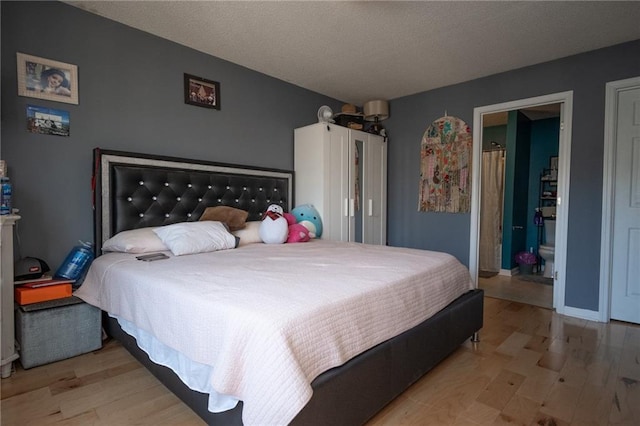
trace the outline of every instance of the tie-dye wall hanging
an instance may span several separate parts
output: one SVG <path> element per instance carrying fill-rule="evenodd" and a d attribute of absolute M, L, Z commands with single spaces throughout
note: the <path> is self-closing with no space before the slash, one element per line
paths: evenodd
<path fill-rule="evenodd" d="M 460 118 L 445 115 L 435 121 L 428 127 L 423 136 L 421 146 L 421 160 L 419 206 L 419 211 L 461 213 L 470 211 L 470 183 L 472 152 L 472 136 L 470 127 Z"/>

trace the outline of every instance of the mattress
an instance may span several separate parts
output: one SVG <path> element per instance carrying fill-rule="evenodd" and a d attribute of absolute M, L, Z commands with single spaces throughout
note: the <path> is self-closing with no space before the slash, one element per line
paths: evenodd
<path fill-rule="evenodd" d="M 193 362 L 210 367 L 203 380 L 219 393 L 243 401 L 243 423 L 248 424 L 288 424 L 312 397 L 312 380 L 326 370 L 341 365 L 358 354 L 420 323 L 472 288 L 469 271 L 452 256 L 444 253 L 412 249 L 319 240 L 307 243 L 274 245 L 252 244 L 236 249 L 174 257 L 156 262 L 140 262 L 130 253 L 107 253 L 94 261 L 82 286 L 75 295 L 127 322 Z"/>

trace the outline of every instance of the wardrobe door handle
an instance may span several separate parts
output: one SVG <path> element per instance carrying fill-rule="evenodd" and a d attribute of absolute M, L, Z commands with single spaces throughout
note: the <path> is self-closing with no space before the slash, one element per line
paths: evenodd
<path fill-rule="evenodd" d="M 350 199 L 350 212 L 349 212 L 351 217 L 353 217 L 355 213 L 355 199 L 351 198 L 353 199 Z"/>
<path fill-rule="evenodd" d="M 346 198 L 344 200 L 344 216 L 347 217 L 349 216 L 349 200 L 350 199 Z"/>
<path fill-rule="evenodd" d="M 373 201 L 374 200 L 370 199 L 368 201 L 368 216 L 373 216 Z"/>

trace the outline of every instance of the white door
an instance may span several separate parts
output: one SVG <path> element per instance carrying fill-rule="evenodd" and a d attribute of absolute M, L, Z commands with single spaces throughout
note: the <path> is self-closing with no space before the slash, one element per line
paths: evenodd
<path fill-rule="evenodd" d="M 338 126 L 331 125 L 329 134 L 330 140 L 329 166 L 325 171 L 328 175 L 329 183 L 327 189 L 330 193 L 330 204 L 325 214 L 331 215 L 331 219 L 332 225 L 328 234 L 322 238 L 340 241 L 348 241 L 352 240 L 353 225 L 353 215 L 350 206 L 350 200 L 353 199 L 353 190 L 350 185 L 352 171 L 350 165 L 352 152 L 348 129 Z"/>
<path fill-rule="evenodd" d="M 615 156 L 613 222 L 611 268 L 611 318 L 640 324 L 640 88 L 618 91 L 615 147 Z"/>
<path fill-rule="evenodd" d="M 295 187 L 295 199 L 296 205 L 313 204 L 319 211 L 323 224 L 323 239 L 342 241 L 349 241 L 349 216 L 348 207 L 350 196 L 349 181 L 350 177 L 349 156 L 349 129 L 341 126 L 321 124 L 319 123 L 295 129 L 294 156 L 294 164 L 296 176 Z"/>
<path fill-rule="evenodd" d="M 363 222 L 364 226 L 363 235 L 363 243 L 386 245 L 386 186 L 387 182 L 386 171 L 387 146 L 383 137 L 375 135 L 368 135 L 368 139 L 364 145 L 363 183 L 364 187 L 362 205 Z"/>

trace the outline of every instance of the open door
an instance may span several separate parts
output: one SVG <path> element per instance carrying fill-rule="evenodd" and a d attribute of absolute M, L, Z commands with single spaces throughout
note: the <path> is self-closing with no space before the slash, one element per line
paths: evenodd
<path fill-rule="evenodd" d="M 607 84 L 607 131 L 605 167 L 605 175 L 603 213 L 603 260 L 601 282 L 601 287 L 610 283 L 610 318 L 640 324 L 640 244 L 640 78 Z"/>

